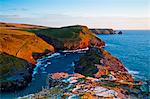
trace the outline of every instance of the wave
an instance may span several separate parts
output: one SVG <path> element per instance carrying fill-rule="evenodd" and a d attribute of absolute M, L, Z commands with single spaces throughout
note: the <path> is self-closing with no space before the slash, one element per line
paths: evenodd
<path fill-rule="evenodd" d="M 133 75 L 138 75 L 139 73 L 139 71 L 129 70 L 131 69 L 126 68 L 129 73 Z"/>
<path fill-rule="evenodd" d="M 48 59 L 53 57 L 60 56 L 60 53 L 55 53 L 53 54 L 49 55 L 51 56 L 40 58 L 42 59 L 38 59 L 37 62 L 36 66 L 33 71 L 32 77 L 36 76 L 34 75 L 38 73 L 39 68 L 41 68 L 42 71 L 45 72 L 45 68 L 50 64 L 52 63 L 50 62 L 46 62 L 45 66 L 43 63 L 42 65 L 43 62 L 48 60 Z"/>
<path fill-rule="evenodd" d="M 61 54 L 57 52 L 53 54 L 52 53 L 49 57 L 48 55 L 48 58 L 56 57 L 54 56 L 59 56 Z"/>
<path fill-rule="evenodd" d="M 138 75 L 140 73 L 137 71 L 129 70 L 129 73 L 134 75 Z"/>
<path fill-rule="evenodd" d="M 85 51 L 90 49 L 87 47 L 86 48 L 74 50 L 67 50 L 61 51 L 65 53 L 68 52 L 74 52 L 72 53 L 76 52 Z"/>

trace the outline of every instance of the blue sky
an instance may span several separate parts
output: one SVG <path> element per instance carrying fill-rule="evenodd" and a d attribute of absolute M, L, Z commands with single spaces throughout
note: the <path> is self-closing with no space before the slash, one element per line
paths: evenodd
<path fill-rule="evenodd" d="M 69 25 L 78 24 L 86 25 L 89 27 L 104 28 L 125 29 L 150 29 L 150 25 L 147 23 L 150 22 L 150 1 L 148 0 L 0 0 L 0 21 L 6 22 L 21 23 L 27 23 L 34 24 L 45 25 L 53 27 L 57 27 Z"/>

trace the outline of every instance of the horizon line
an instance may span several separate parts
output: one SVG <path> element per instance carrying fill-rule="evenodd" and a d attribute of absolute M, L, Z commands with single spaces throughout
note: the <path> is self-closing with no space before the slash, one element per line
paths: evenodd
<path fill-rule="evenodd" d="M 25 24 L 32 25 L 43 26 L 53 28 L 59 28 L 68 26 L 72 26 L 77 25 L 86 26 L 90 29 L 107 29 L 120 30 L 150 30 L 150 29 L 146 28 L 136 28 L 138 29 L 132 28 L 134 29 L 130 28 L 115 28 L 117 29 L 110 27 L 91 27 L 87 25 L 83 24 L 85 25 L 81 24 L 75 24 L 69 25 L 57 26 L 53 26 L 41 24 L 28 23 L 18 22 L 12 22 L 0 21 L 0 23 L 4 23 L 17 24 Z"/>

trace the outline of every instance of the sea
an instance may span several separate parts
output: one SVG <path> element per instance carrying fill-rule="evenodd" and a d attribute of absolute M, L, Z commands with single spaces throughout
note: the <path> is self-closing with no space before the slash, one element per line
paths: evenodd
<path fill-rule="evenodd" d="M 106 44 L 105 49 L 111 53 L 114 56 L 121 60 L 125 67 L 133 76 L 136 80 L 141 80 L 143 81 L 150 80 L 150 30 L 120 30 L 124 33 L 122 34 L 108 35 L 96 35 L 104 41 L 106 42 Z M 47 75 L 50 73 L 59 72 L 63 72 L 74 73 L 74 61 L 78 60 L 81 55 L 85 53 L 85 51 L 87 48 L 82 50 L 76 51 L 64 51 L 55 53 L 49 56 L 44 57 L 41 59 L 39 59 L 35 69 L 34 69 L 32 82 L 24 89 L 20 91 L 5 93 L 0 93 L 0 99 L 15 99 L 18 97 L 22 97 L 22 96 L 38 92 L 39 91 L 44 87 L 47 85 Z"/>
<path fill-rule="evenodd" d="M 150 30 L 120 30 L 124 33 L 123 34 L 113 35 L 98 35 L 98 37 L 102 39 L 102 40 L 106 42 L 106 46 L 105 49 L 111 53 L 114 56 L 121 60 L 124 65 L 129 72 L 130 73 L 133 75 L 136 80 L 140 80 L 144 81 L 146 80 L 150 80 Z"/>

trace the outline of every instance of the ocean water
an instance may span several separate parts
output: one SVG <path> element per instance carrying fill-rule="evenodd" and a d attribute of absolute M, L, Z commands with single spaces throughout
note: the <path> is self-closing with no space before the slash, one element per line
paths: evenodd
<path fill-rule="evenodd" d="M 126 31 L 128 30 L 122 32 L 124 33 L 121 35 L 98 35 L 98 37 L 99 37 L 106 42 L 106 47 L 104 48 L 110 52 L 110 53 L 118 58 L 123 62 L 125 66 L 134 77 L 138 80 L 145 80 L 150 79 L 149 71 L 150 69 L 150 31 Z M 47 75 L 48 73 L 59 72 L 64 72 L 73 73 L 73 61 L 78 60 L 80 56 L 85 51 L 77 52 L 69 52 L 65 51 L 62 53 L 56 53 L 50 56 L 48 56 L 38 60 L 37 67 L 34 69 L 33 78 L 32 82 L 24 89 L 20 91 L 12 92 L 8 93 L 4 93 L 0 94 L 0 99 L 14 99 L 17 97 L 26 95 L 38 92 L 39 91 L 43 88 L 42 87 L 46 86 L 46 81 Z"/>
<path fill-rule="evenodd" d="M 122 30 L 123 34 L 121 35 L 118 34 L 114 35 L 98 35 L 98 37 L 99 37 L 106 42 L 106 46 L 105 49 L 110 52 L 113 56 L 115 56 L 120 59 L 131 74 L 133 75 L 136 80 L 140 80 L 144 81 L 146 80 L 150 80 L 150 30 Z"/>

